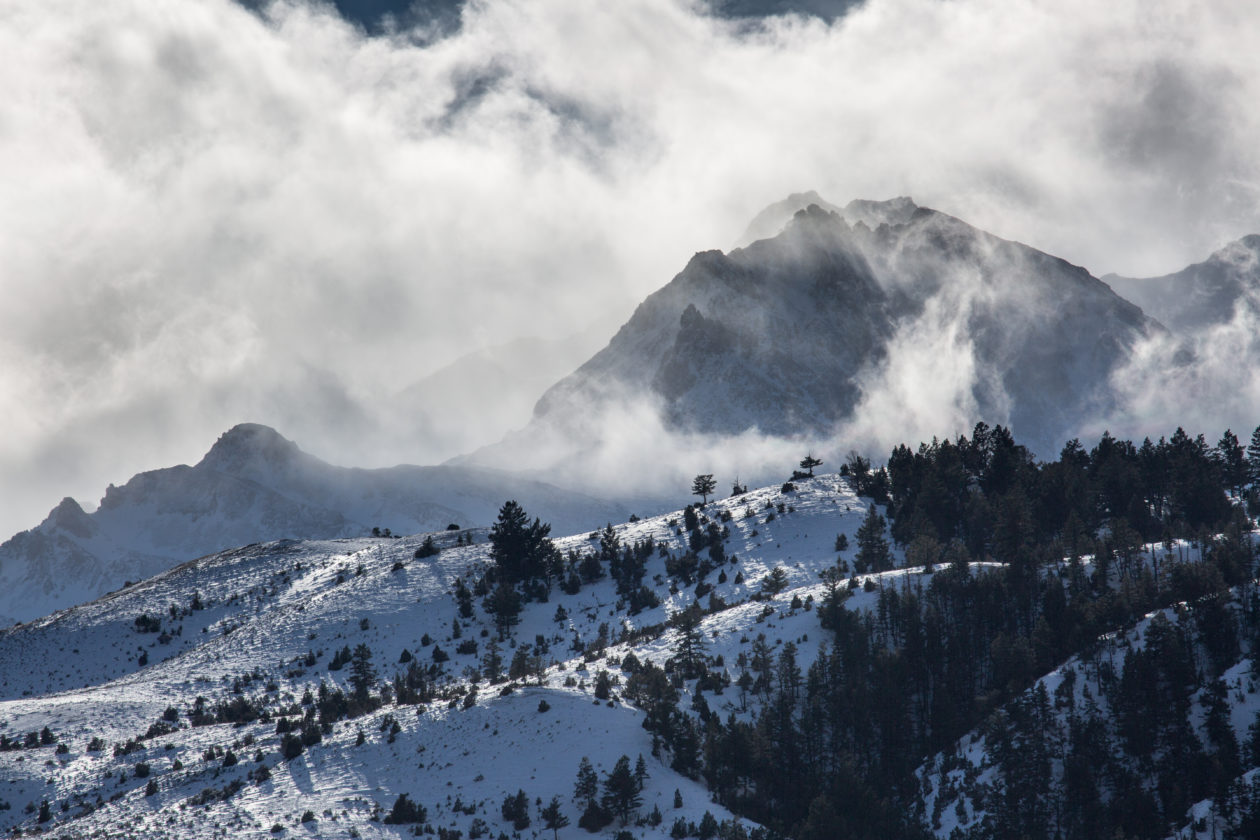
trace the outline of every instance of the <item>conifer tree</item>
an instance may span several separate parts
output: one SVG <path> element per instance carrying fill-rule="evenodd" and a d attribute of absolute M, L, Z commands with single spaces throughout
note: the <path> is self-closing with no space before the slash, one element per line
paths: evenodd
<path fill-rule="evenodd" d="M 504 819 L 512 822 L 514 829 L 518 832 L 528 827 L 531 821 L 529 815 L 529 797 L 522 789 L 515 795 L 509 794 L 504 800 L 501 806 L 501 813 Z"/>
<path fill-rule="evenodd" d="M 1227 429 L 1218 443 L 1215 452 L 1215 457 L 1220 467 L 1226 485 L 1234 494 L 1247 482 L 1248 472 L 1248 465 L 1245 451 L 1238 439 L 1231 430 Z"/>
<path fill-rule="evenodd" d="M 623 826 L 629 822 L 632 815 L 642 803 L 641 789 L 631 769 L 628 756 L 622 755 L 615 764 L 614 768 L 606 777 L 603 783 L 604 793 L 602 804 L 605 809 L 620 818 Z"/>
<path fill-rule="evenodd" d="M 544 828 L 553 830 L 553 840 L 558 840 L 558 830 L 569 825 L 571 820 L 562 812 L 558 796 L 553 796 L 550 802 L 540 813 Z"/>
<path fill-rule="evenodd" d="M 377 678 L 376 670 L 371 662 L 372 654 L 370 648 L 365 644 L 361 643 L 355 648 L 350 662 L 351 672 L 349 680 L 353 688 L 356 699 L 362 701 L 367 699 L 369 693 Z"/>
<path fill-rule="evenodd" d="M 503 677 L 502 671 L 503 661 L 497 641 L 492 636 L 488 641 L 482 659 L 482 675 L 489 683 L 494 684 L 502 681 Z"/>
<path fill-rule="evenodd" d="M 487 599 L 485 603 L 486 610 L 495 615 L 495 625 L 501 639 L 506 638 L 507 631 L 519 621 L 519 615 L 521 608 L 521 598 L 515 587 L 506 580 L 500 582 Z"/>
<path fill-rule="evenodd" d="M 406 793 L 402 793 L 397 798 L 390 812 L 382 821 L 387 824 L 412 824 L 424 822 L 427 818 L 427 809 L 422 805 L 412 802 Z"/>
<path fill-rule="evenodd" d="M 812 477 L 814 468 L 823 464 L 823 460 L 813 457 L 811 452 L 799 463 L 800 468 L 807 471 L 808 475 Z"/>
<path fill-rule="evenodd" d="M 691 490 L 691 495 L 698 495 L 702 496 L 702 506 L 707 503 L 707 496 L 714 493 L 717 486 L 712 474 L 700 474 L 694 478 Z"/>
<path fill-rule="evenodd" d="M 885 521 L 873 504 L 869 507 L 867 515 L 857 533 L 858 550 L 855 559 L 857 570 L 879 572 L 891 568 L 891 557 L 887 541 L 884 536 Z"/>
<path fill-rule="evenodd" d="M 1256 484 L 1260 484 L 1260 426 L 1257 426 L 1252 435 L 1246 454 L 1247 455 L 1248 477 L 1251 483 Z"/>
<path fill-rule="evenodd" d="M 691 679 L 699 675 L 704 669 L 704 658 L 705 640 L 699 628 L 703 613 L 698 604 L 693 603 L 687 608 L 671 615 L 669 622 L 678 630 L 678 639 L 675 645 L 675 655 L 685 678 Z"/>
<path fill-rule="evenodd" d="M 584 756 L 580 762 L 574 789 L 574 799 L 577 804 L 584 809 L 588 808 L 596 800 L 599 785 L 598 778 L 588 758 Z"/>
<path fill-rule="evenodd" d="M 509 500 L 501 508 L 497 520 L 490 530 L 490 555 L 506 581 L 512 583 L 532 578 L 549 576 L 554 546 L 549 537 L 551 526 L 542 522 L 536 517 L 531 525 L 527 514 L 517 502 Z"/>

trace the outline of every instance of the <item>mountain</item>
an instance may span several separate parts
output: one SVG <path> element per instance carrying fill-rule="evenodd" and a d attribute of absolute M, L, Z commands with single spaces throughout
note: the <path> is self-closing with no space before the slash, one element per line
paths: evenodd
<path fill-rule="evenodd" d="M 748 432 L 819 440 L 850 423 L 886 429 L 911 414 L 929 416 L 940 432 L 963 431 L 979 420 L 1006 425 L 1041 454 L 1051 454 L 1087 422 L 1117 410 L 1111 379 L 1137 344 L 1164 329 L 1084 269 L 1020 243 L 1004 240 L 903 197 L 887 201 L 854 201 L 838 212 L 815 203 L 796 211 L 781 232 L 729 252 L 699 252 L 670 283 L 644 300 L 607 346 L 541 397 L 528 427 L 471 458 L 474 463 L 509 458 L 544 470 L 565 459 L 546 453 L 598 451 L 628 414 L 625 405 L 648 405 L 668 430 L 685 435 L 737 435 Z M 766 210 L 749 231 L 773 230 L 778 219 L 815 194 L 799 194 Z"/>
<path fill-rule="evenodd" d="M 798 212 L 813 205 L 827 211 L 843 214 L 844 209 L 825 200 L 815 190 L 801 193 L 792 193 L 787 198 L 769 205 L 757 214 L 749 224 L 737 243 L 737 247 L 745 247 L 759 240 L 772 238 L 780 234 Z"/>
<path fill-rule="evenodd" d="M 1175 333 L 1188 335 L 1231 322 L 1240 309 L 1254 317 L 1260 315 L 1260 235 L 1249 235 L 1227 245 L 1214 253 L 1206 260 L 1171 274 L 1152 278 L 1130 278 L 1109 274 L 1101 278 L 1119 294 L 1138 305 L 1147 313 L 1161 322 Z"/>
<path fill-rule="evenodd" d="M 626 517 L 622 507 L 502 471 L 482 468 L 402 466 L 371 470 L 332 466 L 314 457 L 266 426 L 242 423 L 223 435 L 196 466 L 183 465 L 139 474 L 120 487 L 109 486 L 97 510 L 89 515 L 74 499 L 64 499 L 38 527 L 15 535 L 0 547 L 0 621 L 25 621 L 91 598 L 172 567 L 175 563 L 235 546 L 283 537 L 312 539 L 362 536 L 377 527 L 401 534 L 436 530 L 452 523 L 465 527 L 491 523 L 503 502 L 511 497 L 546 514 L 563 531 L 581 530 Z"/>
<path fill-rule="evenodd" d="M 1241 530 L 1189 542 L 1170 508 L 1162 540 L 1147 544 L 1116 526 L 1092 553 L 1053 556 L 1066 510 L 1047 523 L 982 513 L 1066 491 L 1090 524 L 1108 511 L 1107 495 L 1133 490 L 1114 468 L 1139 456 L 1110 437 L 1051 466 L 1037 466 L 1012 441 L 986 435 L 957 445 L 933 443 L 893 470 L 889 515 L 912 500 L 943 524 L 982 530 L 943 546 L 923 533 L 867 570 L 858 567 L 889 548 L 880 509 L 846 477 L 820 475 L 556 540 L 560 573 L 507 584 L 482 531 L 376 539 L 268 542 L 203 557 L 87 604 L 0 633 L 0 832 L 68 837 L 404 837 L 548 836 L 547 806 L 564 836 L 663 838 L 986 837 L 1252 837 L 1260 811 L 1260 733 L 1256 678 L 1255 533 Z M 1000 559 L 970 559 L 967 544 L 1003 551 L 1013 527 L 1027 542 Z M 967 489 L 968 507 L 951 508 L 954 483 Z M 1218 482 L 1197 491 L 1226 498 Z M 924 527 L 918 514 L 893 526 Z"/>

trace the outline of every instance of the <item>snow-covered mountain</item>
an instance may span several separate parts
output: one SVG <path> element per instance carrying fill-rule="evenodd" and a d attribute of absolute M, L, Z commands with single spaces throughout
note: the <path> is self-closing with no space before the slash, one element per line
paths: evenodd
<path fill-rule="evenodd" d="M 57 837 L 551 837 L 544 814 L 554 800 L 562 836 L 584 836 L 579 774 L 587 761 L 606 793 L 622 757 L 643 770 L 624 819 L 614 819 L 595 833 L 610 838 L 766 838 L 763 828 L 723 807 L 747 781 L 703 774 L 678 760 L 689 730 L 704 741 L 707 769 L 714 749 L 745 751 L 720 762 L 748 774 L 784 730 L 817 762 L 811 727 L 855 727 L 879 737 L 885 755 L 895 755 L 906 734 L 869 715 L 861 697 L 872 688 L 859 667 L 874 660 L 937 668 L 960 655 L 937 645 L 980 629 L 970 625 L 1006 571 L 998 562 L 905 567 L 906 554 L 894 548 L 891 570 L 853 574 L 871 502 L 854 494 L 847 479 L 824 474 L 555 542 L 570 571 L 600 557 L 642 558 L 641 582 L 652 595 L 632 609 L 608 565 L 574 588 L 553 586 L 504 623 L 480 588 L 493 565 L 484 530 L 407 536 L 399 539 L 280 541 L 204 556 L 96 601 L 0 632 L 0 831 L 42 829 Z M 1084 802 L 1124 810 L 1144 830 L 1132 836 L 1254 836 L 1239 832 L 1258 753 L 1249 746 L 1229 767 L 1198 763 L 1188 771 L 1216 773 L 1238 793 L 1231 834 L 1210 803 L 1189 803 L 1170 826 L 1151 825 L 1150 767 L 1132 762 L 1108 746 L 1143 738 L 1146 698 L 1160 730 L 1207 742 L 1243 741 L 1259 707 L 1250 635 L 1231 637 L 1229 627 L 1254 626 L 1254 583 L 1179 603 L 1098 639 L 984 717 L 958 709 L 983 725 L 914 770 L 914 786 L 874 793 L 840 754 L 835 772 L 852 780 L 852 803 L 819 798 L 802 825 L 867 826 L 868 836 L 1017 837 L 1011 820 L 1032 813 L 1031 836 L 1099 837 L 1068 821 L 1079 810 L 1081 786 L 1070 773 L 1088 773 Z M 1092 556 L 1047 565 L 1047 588 L 1127 591 L 1152 575 L 1188 583 L 1216 552 L 1177 539 L 1139 547 L 1127 563 L 1105 567 Z M 1033 668 L 1034 651 L 1000 634 L 991 663 L 1004 668 Z M 869 804 L 895 795 L 905 825 L 895 834 L 871 834 L 878 816 Z M 403 795 L 424 810 L 417 823 L 392 823 L 389 818 Z M 923 696 L 891 711 L 892 722 L 927 714 Z M 690 564 L 700 534 L 712 534 L 703 571 Z M 689 644 L 701 647 L 703 677 L 685 671 Z M 1142 672 L 1129 667 L 1133 651 L 1148 649 Z M 824 694 L 824 681 L 839 681 L 845 691 Z M 923 682 L 909 671 L 894 671 L 906 684 Z M 1192 682 L 1220 687 L 1191 694 Z"/>
<path fill-rule="evenodd" d="M 26 621 L 156 574 L 179 562 L 235 546 L 287 537 L 311 539 L 363 536 L 375 528 L 401 533 L 438 530 L 452 523 L 465 527 L 490 524 L 505 500 L 513 498 L 530 507 L 547 510 L 557 528 L 567 533 L 626 518 L 627 512 L 617 505 L 494 469 L 449 466 L 360 469 L 328 465 L 266 426 L 242 423 L 223 435 L 196 466 L 183 465 L 139 474 L 120 487 L 109 486 L 97 510 L 89 514 L 73 499 L 65 498 L 39 526 L 16 535 L 0 546 L 0 622 Z"/>
<path fill-rule="evenodd" d="M 1230 322 L 1240 310 L 1253 317 L 1260 316 L 1260 235 L 1250 235 L 1226 245 L 1205 260 L 1168 275 L 1151 278 L 1130 278 L 1109 274 L 1101 278 L 1119 294 L 1138 305 L 1149 315 L 1157 319 L 1175 333 L 1188 335 Z"/>
<path fill-rule="evenodd" d="M 915 408 L 966 428 L 978 420 L 1007 425 L 1038 452 L 1053 453 L 1085 423 L 1117 408 L 1109 380 L 1139 342 L 1163 329 L 1086 270 L 1019 243 L 1006 241 L 905 198 L 852 202 L 838 213 L 809 193 L 792 196 L 762 213 L 749 229 L 752 236 L 772 229 L 785 214 L 794 212 L 783 231 L 727 253 L 699 252 L 671 282 L 645 300 L 604 350 L 544 394 L 528 427 L 473 460 L 517 454 L 526 463 L 557 440 L 597 448 L 623 413 L 614 406 L 635 402 L 652 406 L 673 431 L 734 435 L 749 430 L 777 436 L 824 436 L 846 421 Z"/>

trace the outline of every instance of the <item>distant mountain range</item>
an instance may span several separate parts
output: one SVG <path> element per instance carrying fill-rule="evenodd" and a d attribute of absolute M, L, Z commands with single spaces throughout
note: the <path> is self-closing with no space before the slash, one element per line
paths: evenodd
<path fill-rule="evenodd" d="M 94 514 L 67 498 L 38 526 L 0 544 L 0 621 L 28 620 L 216 550 L 281 537 L 312 539 L 361 536 L 375 527 L 410 533 L 491 522 L 503 501 L 513 497 L 566 533 L 625 518 L 630 498 L 647 512 L 654 507 L 629 478 L 616 486 L 599 471 L 603 451 L 647 415 L 686 441 L 754 432 L 803 446 L 835 434 L 857 418 L 908 439 L 907 411 L 926 415 L 944 435 L 982 420 L 1005 425 L 1047 457 L 1089 426 L 1124 412 L 1112 380 L 1148 339 L 1185 339 L 1184 358 L 1193 358 L 1198 338 L 1235 319 L 1260 313 L 1260 236 L 1249 236 L 1174 275 L 1142 280 L 1108 276 L 1105 283 L 1081 268 L 1020 243 L 1006 241 L 906 198 L 833 205 L 815 193 L 799 193 L 767 208 L 749 225 L 742 248 L 698 253 L 668 285 L 648 297 L 605 347 L 544 392 L 525 428 L 444 466 L 351 469 L 327 465 L 266 427 L 244 424 L 226 433 L 199 464 L 145 472 L 108 491 Z M 473 412 L 479 396 L 525 378 L 539 391 L 599 341 L 588 330 L 561 341 L 473 354 L 404 392 L 399 401 L 425 425 L 442 416 L 451 435 L 455 404 Z M 636 451 L 632 460 L 649 472 L 670 460 L 668 452 Z M 618 493 L 620 505 L 559 488 L 556 484 Z"/>
<path fill-rule="evenodd" d="M 110 486 L 96 511 L 89 514 L 73 499 L 65 498 L 38 527 L 19 533 L 0 546 L 0 622 L 26 621 L 164 571 L 178 562 L 236 546 L 285 537 L 316 539 L 365 536 L 375 527 L 399 534 L 442 530 L 449 524 L 484 527 L 493 521 L 502 503 L 511 497 L 567 532 L 590 529 L 627 516 L 623 507 L 499 470 L 474 468 L 400 466 L 386 469 L 356 469 L 328 465 L 266 426 L 242 423 L 223 435 L 196 466 L 183 465 L 139 474 L 120 487 Z"/>

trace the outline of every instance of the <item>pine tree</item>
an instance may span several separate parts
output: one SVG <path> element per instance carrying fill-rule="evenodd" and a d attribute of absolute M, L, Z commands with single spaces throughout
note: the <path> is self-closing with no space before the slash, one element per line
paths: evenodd
<path fill-rule="evenodd" d="M 527 514 L 517 502 L 509 500 L 502 507 L 489 535 L 491 545 L 490 555 L 506 581 L 512 584 L 529 578 L 549 577 L 554 546 L 549 537 L 551 526 L 542 522 L 536 517 L 531 525 Z"/>
<path fill-rule="evenodd" d="M 509 666 L 509 679 L 515 680 L 527 678 L 534 669 L 533 657 L 529 656 L 529 649 L 527 645 L 522 644 L 517 647 Z"/>
<path fill-rule="evenodd" d="M 464 619 L 472 618 L 474 614 L 472 599 L 472 595 L 465 584 L 462 578 L 457 577 L 455 583 L 455 595 L 457 602 L 459 615 Z"/>
<path fill-rule="evenodd" d="M 574 789 L 574 801 L 584 809 L 588 808 L 595 800 L 598 794 L 598 778 L 588 758 L 584 756 L 580 762 Z"/>
<path fill-rule="evenodd" d="M 813 477 L 813 469 L 818 466 L 822 465 L 823 461 L 812 456 L 812 453 L 806 456 L 799 464 L 800 468 L 807 471 L 809 476 Z"/>
<path fill-rule="evenodd" d="M 488 641 L 481 662 L 483 676 L 489 683 L 494 684 L 502 681 L 503 677 L 502 670 L 503 662 L 497 642 L 492 636 Z"/>
<path fill-rule="evenodd" d="M 642 803 L 641 790 L 630 767 L 629 757 L 623 754 L 615 764 L 614 768 L 606 777 L 603 783 L 604 793 L 602 803 L 604 808 L 620 818 L 623 826 L 629 822 L 632 815 Z"/>
<path fill-rule="evenodd" d="M 569 825 L 570 821 L 561 810 L 559 796 L 553 796 L 550 802 L 540 813 L 544 828 L 553 830 L 553 840 L 558 840 L 558 830 Z"/>
<path fill-rule="evenodd" d="M 711 474 L 700 474 L 694 478 L 691 490 L 692 495 L 702 495 L 702 506 L 707 503 L 707 496 L 715 492 L 716 486 L 716 482 Z"/>
<path fill-rule="evenodd" d="M 1248 472 L 1248 465 L 1245 451 L 1238 439 L 1231 430 L 1227 429 L 1218 443 L 1216 448 L 1215 457 L 1220 467 L 1223 478 L 1227 487 L 1235 493 L 1247 482 Z"/>
<path fill-rule="evenodd" d="M 355 648 L 350 662 L 351 670 L 350 682 L 354 690 L 355 697 L 361 701 L 366 700 L 371 688 L 377 680 L 377 674 L 371 662 L 372 654 L 370 648 L 365 644 L 361 643 Z"/>
<path fill-rule="evenodd" d="M 503 802 L 501 808 L 501 814 L 505 820 L 512 822 L 514 829 L 518 832 L 530 826 L 529 805 L 529 797 L 522 789 L 515 795 L 508 795 Z"/>
<path fill-rule="evenodd" d="M 606 670 L 601 669 L 595 678 L 593 693 L 595 698 L 601 700 L 608 700 L 611 695 L 611 678 Z"/>
<path fill-rule="evenodd" d="M 422 805 L 412 802 L 406 793 L 402 793 L 397 798 L 390 812 L 382 821 L 387 824 L 412 824 L 424 822 L 427 817 L 427 809 Z"/>
<path fill-rule="evenodd" d="M 763 592 L 773 597 L 786 589 L 789 584 L 789 580 L 786 570 L 781 566 L 776 566 L 760 581 L 760 587 Z"/>
<path fill-rule="evenodd" d="M 678 630 L 678 639 L 675 645 L 675 656 L 681 667 L 685 678 L 690 679 L 699 675 L 704 669 L 704 658 L 705 640 L 699 628 L 703 613 L 698 604 L 694 603 L 687 608 L 672 614 L 668 622 Z"/>
<path fill-rule="evenodd" d="M 855 559 L 856 569 L 861 572 L 869 571 L 878 572 L 891 568 L 891 557 L 887 541 L 884 536 L 885 521 L 872 503 L 864 521 L 857 533 L 858 550 Z"/>
<path fill-rule="evenodd" d="M 498 631 L 500 639 L 506 638 L 507 631 L 519 621 L 519 615 L 521 608 L 521 598 L 514 585 L 505 580 L 500 582 L 487 599 L 484 607 L 495 616 L 495 625 Z"/>
<path fill-rule="evenodd" d="M 1252 435 L 1246 452 L 1248 471 L 1248 479 L 1254 484 L 1260 484 L 1260 426 L 1257 426 Z"/>

